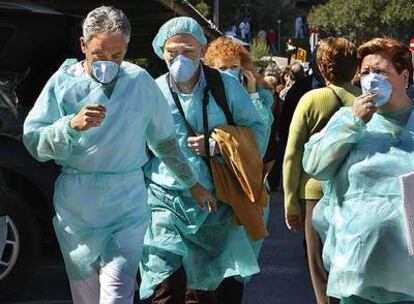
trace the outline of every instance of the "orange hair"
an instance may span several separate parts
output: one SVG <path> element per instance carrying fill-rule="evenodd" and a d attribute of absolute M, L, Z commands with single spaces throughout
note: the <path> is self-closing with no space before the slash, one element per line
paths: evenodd
<path fill-rule="evenodd" d="M 225 60 L 239 58 L 241 63 L 241 68 L 253 72 L 257 80 L 260 80 L 259 75 L 257 71 L 257 68 L 251 56 L 247 50 L 240 44 L 227 37 L 219 37 L 208 44 L 207 48 L 204 55 L 204 61 L 206 65 L 214 67 L 215 60 L 219 58 Z"/>
<path fill-rule="evenodd" d="M 334 83 L 347 82 L 352 80 L 357 70 L 357 53 L 356 48 L 353 43 L 342 37 L 330 37 L 322 40 L 317 51 L 317 62 L 319 70 L 324 78 L 330 82 Z"/>
<path fill-rule="evenodd" d="M 390 38 L 375 38 L 365 43 L 358 48 L 358 67 L 360 68 L 362 64 L 363 59 L 367 56 L 371 54 L 379 53 L 383 53 L 389 56 L 396 70 L 399 74 L 406 69 L 409 73 L 409 80 L 408 85 L 411 85 L 413 82 L 413 66 L 411 50 L 401 42 L 397 40 Z"/>

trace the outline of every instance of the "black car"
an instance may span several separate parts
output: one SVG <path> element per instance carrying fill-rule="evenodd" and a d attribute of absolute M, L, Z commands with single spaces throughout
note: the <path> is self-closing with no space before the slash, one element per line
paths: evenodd
<path fill-rule="evenodd" d="M 41 163 L 32 158 L 22 143 L 22 129 L 24 120 L 46 82 L 66 58 L 80 58 L 79 42 L 81 17 L 67 15 L 22 1 L 0 1 L 0 292 L 0 299 L 22 287 L 34 272 L 42 249 L 51 244 L 56 244 L 52 226 L 53 207 L 52 202 L 54 182 L 60 172 L 60 168 L 52 162 Z"/>

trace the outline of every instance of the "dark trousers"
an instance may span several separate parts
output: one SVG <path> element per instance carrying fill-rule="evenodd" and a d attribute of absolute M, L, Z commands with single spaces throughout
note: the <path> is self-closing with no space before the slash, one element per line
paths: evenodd
<path fill-rule="evenodd" d="M 179 269 L 159 285 L 154 292 L 152 299 L 152 304 L 184 304 L 186 295 L 186 277 L 184 269 L 181 266 Z"/>
<path fill-rule="evenodd" d="M 311 279 L 313 288 L 317 302 L 317 304 L 339 304 L 339 300 L 335 298 L 328 297 L 326 294 L 328 275 L 323 265 L 322 254 L 322 244 L 318 234 L 314 229 L 312 225 L 312 216 L 313 210 L 316 205 L 318 201 L 314 200 L 307 200 L 304 202 L 305 206 L 305 235 L 308 264 Z"/>
<path fill-rule="evenodd" d="M 244 284 L 238 281 L 233 277 L 229 277 L 225 279 L 224 279 L 217 290 L 218 302 L 220 304 L 240 304 L 242 303 L 243 293 Z"/>
<path fill-rule="evenodd" d="M 239 282 L 232 277 L 224 279 L 223 281 L 217 289 L 213 291 L 206 291 L 190 289 L 187 289 L 186 285 L 186 277 L 184 269 L 181 267 L 174 273 L 157 287 L 152 298 L 152 304 L 241 304 L 243 292 L 243 284 Z"/>

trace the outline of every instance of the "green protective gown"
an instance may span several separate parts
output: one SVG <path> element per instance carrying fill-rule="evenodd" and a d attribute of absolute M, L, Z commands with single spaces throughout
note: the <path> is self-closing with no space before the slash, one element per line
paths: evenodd
<path fill-rule="evenodd" d="M 148 161 L 146 153 L 146 144 L 177 173 L 176 177 L 186 186 L 194 184 L 197 178 L 188 166 L 179 149 L 169 106 L 155 82 L 144 69 L 123 61 L 116 82 L 108 86 L 104 86 L 95 81 L 81 68 L 81 63 L 69 58 L 49 80 L 29 114 L 24 125 L 24 143 L 32 155 L 40 161 L 55 160 L 62 168 L 62 172 L 55 184 L 54 205 L 56 213 L 54 225 L 66 265 L 66 269 L 71 280 L 83 280 L 98 272 L 99 266 L 109 264 L 114 268 L 130 276 L 136 275 L 141 254 L 143 240 L 149 221 L 150 209 L 147 203 L 147 192 L 141 167 Z M 100 127 L 81 132 L 71 129 L 68 122 L 86 105 L 98 103 L 104 105 L 107 110 L 105 119 Z"/>
<path fill-rule="evenodd" d="M 254 106 L 260 117 L 264 123 L 265 127 L 265 136 L 264 140 L 267 148 L 269 141 L 271 132 L 271 128 L 274 120 L 273 112 L 272 111 L 272 107 L 274 100 L 271 92 L 263 87 L 257 87 L 257 93 L 259 94 L 259 98 L 251 98 Z M 253 249 L 258 259 L 260 254 L 264 239 L 260 239 L 262 240 L 252 241 Z M 269 214 L 269 206 L 263 210 L 264 212 L 263 218 L 266 224 L 267 223 Z M 238 277 L 240 281 L 246 282 L 251 278 L 244 278 Z M 270 187 L 268 182 L 266 179 L 266 185 L 270 191 Z"/>
<path fill-rule="evenodd" d="M 258 95 L 259 93 L 259 98 L 252 98 L 253 105 L 254 105 L 257 111 L 265 124 L 266 128 L 266 144 L 267 142 L 268 144 L 271 131 L 271 127 L 273 123 L 274 119 L 273 113 L 272 111 L 272 107 L 274 100 L 271 92 L 268 90 L 262 87 L 258 87 L 257 90 Z"/>
<path fill-rule="evenodd" d="M 305 146 L 303 165 L 306 172 L 317 179 L 323 181 L 324 196 L 315 208 L 313 215 L 313 225 L 324 241 L 323 254 L 324 265 L 329 272 L 327 292 L 329 296 L 343 299 L 343 303 L 414 303 L 414 258 L 409 255 L 407 244 L 407 233 L 404 222 L 402 197 L 400 191 L 399 176 L 414 171 L 414 117 L 410 109 L 398 116 L 374 114 L 373 118 L 366 124 L 352 114 L 351 108 L 346 107 L 339 110 L 320 133 L 315 134 Z"/>
<path fill-rule="evenodd" d="M 201 210 L 184 185 L 173 176 L 160 159 L 154 157 L 145 167 L 145 174 L 149 184 L 149 201 L 152 211 L 151 223 L 145 239 L 141 270 L 142 281 L 140 291 L 141 298 L 146 298 L 152 295 L 155 288 L 181 266 L 185 268 L 188 288 L 203 290 L 215 290 L 224 278 L 234 276 L 246 278 L 259 271 L 257 256 L 262 242 L 252 242 L 242 226 L 232 224 L 233 214 L 231 207 L 219 201 L 217 213 L 209 214 L 207 210 Z M 266 148 L 268 137 L 264 123 L 255 109 L 249 95 L 235 77 L 221 73 L 226 90 L 226 95 L 235 123 L 241 126 L 250 127 L 255 132 L 258 145 L 262 156 Z M 170 105 L 180 145 L 184 154 L 199 176 L 199 182 L 208 189 L 214 191 L 212 180 L 207 165 L 187 144 L 188 133 L 183 118 L 176 107 L 170 92 L 165 74 L 156 80 Z M 202 96 L 204 87 L 200 85 L 190 94 L 178 94 L 188 122 L 196 133 L 203 134 L 202 111 Z M 210 94 L 210 101 L 207 109 L 210 129 L 226 123 L 225 115 Z"/>

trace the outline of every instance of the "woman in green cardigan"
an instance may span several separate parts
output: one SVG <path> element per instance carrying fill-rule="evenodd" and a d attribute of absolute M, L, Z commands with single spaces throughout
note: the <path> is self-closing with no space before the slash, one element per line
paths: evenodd
<path fill-rule="evenodd" d="M 289 230 L 297 231 L 304 225 L 309 270 L 316 299 L 318 304 L 337 303 L 336 299 L 328 298 L 326 294 L 327 274 L 323 266 L 322 257 L 322 246 L 318 235 L 312 226 L 312 211 L 316 204 L 322 196 L 321 184 L 307 175 L 302 168 L 302 160 L 305 144 L 313 134 L 320 131 L 326 124 L 332 115 L 342 106 L 351 106 L 355 97 L 360 95 L 360 89 L 350 84 L 357 70 L 357 58 L 355 46 L 344 38 L 335 38 L 331 37 L 322 41 L 317 52 L 317 63 L 321 73 L 326 82 L 327 87 L 313 90 L 304 95 L 301 99 L 296 109 L 291 123 L 283 165 L 283 180 L 286 224 Z"/>

